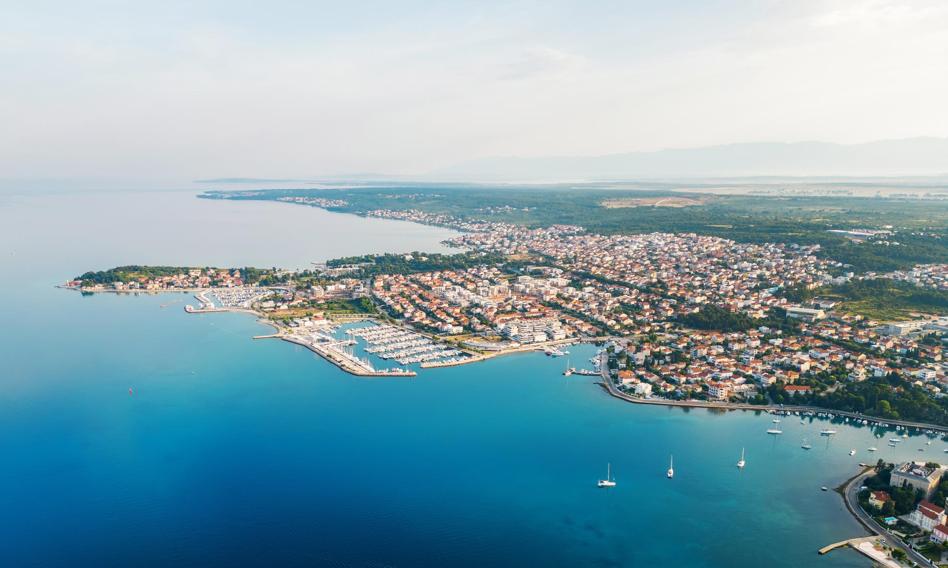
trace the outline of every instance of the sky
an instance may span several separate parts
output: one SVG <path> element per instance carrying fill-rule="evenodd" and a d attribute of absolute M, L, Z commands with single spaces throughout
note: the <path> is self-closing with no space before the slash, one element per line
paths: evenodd
<path fill-rule="evenodd" d="M 474 159 L 497 156 L 595 155 L 745 142 L 823 141 L 849 143 L 920 136 L 948 137 L 948 2 L 937 0 L 560 1 L 462 2 L 172 1 L 159 2 L 0 0 L 0 179 L 71 179 L 188 180 L 218 177 L 284 178 L 362 174 L 418 175 Z"/>

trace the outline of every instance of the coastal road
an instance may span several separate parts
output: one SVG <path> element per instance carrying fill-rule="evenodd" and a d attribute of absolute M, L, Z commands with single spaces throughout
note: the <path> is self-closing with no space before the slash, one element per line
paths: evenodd
<path fill-rule="evenodd" d="M 883 419 L 857 413 L 820 407 L 799 405 L 759 405 L 718 401 L 690 400 L 674 400 L 662 398 L 642 398 L 619 391 L 609 376 L 608 363 L 608 356 L 604 351 L 600 356 L 602 383 L 602 387 L 613 397 L 638 404 L 687 407 L 692 408 L 710 408 L 726 410 L 745 410 L 769 412 L 775 411 L 784 412 L 798 412 L 831 413 L 838 417 L 846 417 L 861 420 L 865 419 L 873 423 L 882 423 L 892 426 L 900 426 L 948 434 L 948 428 L 932 424 L 901 420 Z"/>
<path fill-rule="evenodd" d="M 866 478 L 874 473 L 874 469 L 867 467 L 864 471 L 849 481 L 843 491 L 843 497 L 847 508 L 867 530 L 883 538 L 886 544 L 892 548 L 898 548 L 904 551 L 910 559 L 920 566 L 932 566 L 927 558 L 912 549 L 880 525 L 867 513 L 860 506 L 858 500 L 859 490 Z"/>

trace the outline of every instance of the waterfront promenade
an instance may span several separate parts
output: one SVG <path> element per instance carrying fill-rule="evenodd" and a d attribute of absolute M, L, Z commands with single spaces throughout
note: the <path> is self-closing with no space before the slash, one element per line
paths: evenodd
<path fill-rule="evenodd" d="M 829 413 L 839 417 L 867 420 L 871 423 L 883 423 L 890 426 L 899 426 L 916 429 L 929 430 L 943 434 L 948 434 L 948 427 L 925 423 L 901 420 L 887 419 L 882 419 L 858 413 L 812 406 L 800 405 L 757 405 L 746 403 L 735 403 L 719 401 L 685 400 L 673 400 L 661 398 L 644 398 L 620 392 L 609 376 L 606 353 L 600 355 L 600 374 L 602 380 L 600 384 L 609 395 L 619 399 L 637 404 L 730 410 L 743 410 L 773 412 L 796 412 Z"/>

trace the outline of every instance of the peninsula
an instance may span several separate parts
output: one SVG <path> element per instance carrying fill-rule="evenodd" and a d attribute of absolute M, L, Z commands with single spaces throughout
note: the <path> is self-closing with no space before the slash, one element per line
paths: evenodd
<path fill-rule="evenodd" d="M 692 403 L 737 408 L 778 408 L 783 405 L 840 411 L 884 420 L 948 426 L 948 404 L 942 394 L 948 376 L 941 356 L 948 325 L 948 263 L 919 264 L 887 272 L 864 271 L 828 256 L 824 243 L 732 239 L 696 232 L 598 233 L 574 224 L 529 224 L 487 219 L 510 211 L 493 206 L 480 218 L 410 209 L 373 209 L 362 214 L 451 227 L 462 233 L 447 243 L 459 249 L 458 254 L 376 254 L 332 260 L 308 270 L 237 268 L 128 266 L 82 274 L 65 285 L 85 293 L 182 291 L 197 294 L 198 306 L 186 308 L 193 314 L 224 310 L 248 310 L 278 329 L 272 336 L 303 345 L 350 373 L 363 376 L 412 376 L 426 368 L 465 364 L 512 352 L 541 349 L 553 357 L 564 353 L 560 345 L 576 342 L 597 342 L 606 344 L 594 370 L 566 366 L 564 374 L 602 372 L 612 393 L 654 403 Z M 855 230 L 849 258 L 878 248 L 897 249 L 902 241 L 916 242 L 910 250 L 923 249 L 918 231 L 890 226 Z M 260 191 L 212 195 L 216 198 L 275 198 L 292 204 L 338 209 L 349 203 L 329 191 L 308 196 Z M 400 366 L 380 369 L 353 351 L 355 345 L 378 358 L 395 360 Z M 939 235 L 925 236 L 935 258 L 944 253 Z M 375 327 L 342 330 L 339 323 L 369 319 Z M 415 202 L 435 196 L 395 195 Z M 614 201 L 598 207 L 603 211 L 616 211 Z M 842 236 L 827 231 L 831 243 Z"/>

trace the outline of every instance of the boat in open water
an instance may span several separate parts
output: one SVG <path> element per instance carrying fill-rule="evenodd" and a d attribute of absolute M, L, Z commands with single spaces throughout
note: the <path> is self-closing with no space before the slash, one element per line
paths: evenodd
<path fill-rule="evenodd" d="M 597 487 L 604 488 L 616 487 L 616 482 L 612 479 L 611 472 L 611 463 L 607 463 L 607 475 L 605 479 L 600 479 L 597 483 Z"/>

